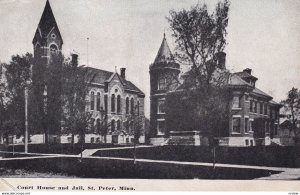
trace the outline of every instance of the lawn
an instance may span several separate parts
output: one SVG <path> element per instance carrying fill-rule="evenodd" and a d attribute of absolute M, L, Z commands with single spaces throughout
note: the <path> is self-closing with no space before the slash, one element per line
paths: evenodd
<path fill-rule="evenodd" d="M 268 147 L 216 147 L 216 162 L 219 163 L 232 164 L 251 165 L 262 166 L 300 168 L 300 148 L 294 147 L 286 147 L 270 146 Z M 204 146 L 156 146 L 158 147 L 144 148 L 136 148 L 136 154 L 137 158 L 143 159 L 166 160 L 177 161 L 200 162 L 213 162 L 213 155 L 212 148 Z M 98 151 L 92 156 L 112 157 L 116 157 L 133 158 L 134 149 L 122 149 L 124 150 Z"/>
<path fill-rule="evenodd" d="M 22 177 L 33 177 L 35 173 L 40 173 L 43 177 L 43 175 L 51 177 L 61 176 L 61 175 L 65 176 L 85 178 L 112 178 L 124 179 L 128 178 L 133 179 L 194 179 L 247 179 L 251 179 L 268 176 L 271 174 L 280 173 L 272 171 L 235 168 L 219 168 L 213 169 L 212 167 L 189 165 L 161 163 L 145 162 L 137 162 L 134 165 L 133 160 L 98 159 L 96 158 L 84 158 L 82 159 L 74 157 L 48 157 L 50 158 L 32 159 L 18 159 L 11 161 L 0 161 L 0 167 L 7 169 L 17 170 L 22 169 L 25 174 L 18 174 L 16 174 Z M 36 178 L 40 176 L 36 174 Z"/>

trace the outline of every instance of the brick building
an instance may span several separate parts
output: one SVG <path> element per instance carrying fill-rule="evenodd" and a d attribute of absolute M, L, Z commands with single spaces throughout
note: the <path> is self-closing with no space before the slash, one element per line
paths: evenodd
<path fill-rule="evenodd" d="M 231 73 L 226 69 L 226 53 L 219 53 L 218 58 L 218 68 L 215 75 L 221 75 L 225 72 L 229 74 L 228 79 L 224 83 L 229 95 L 228 104 L 228 117 L 227 121 L 223 127 L 221 132 L 217 138 L 219 141 L 219 145 L 232 146 L 241 146 L 270 145 L 272 142 L 279 143 L 278 134 L 279 112 L 281 105 L 273 101 L 271 96 L 260 90 L 256 86 L 257 78 L 251 74 L 252 70 L 248 68 L 241 72 Z M 151 86 L 150 97 L 151 101 L 150 120 L 150 142 L 153 144 L 176 144 L 207 145 L 208 141 L 207 138 L 201 135 L 201 130 L 190 124 L 195 123 L 190 115 L 192 108 L 184 108 L 178 112 L 181 114 L 177 116 L 177 120 L 172 119 L 171 115 L 179 109 L 174 105 L 174 110 L 167 112 L 165 109 L 166 100 L 171 96 L 178 96 L 178 98 L 184 96 L 184 82 L 181 81 L 180 76 L 187 77 L 189 72 L 180 75 L 180 65 L 176 63 L 167 43 L 165 35 L 154 63 L 150 65 L 150 78 Z M 185 121 L 192 121 L 184 126 L 180 123 L 185 118 L 189 118 Z"/>
<path fill-rule="evenodd" d="M 104 113 L 108 124 L 110 124 L 106 138 L 108 143 L 130 143 L 133 139 L 133 134 L 131 126 L 132 122 L 127 120 L 134 114 L 143 117 L 144 117 L 144 100 L 145 94 L 131 82 L 126 79 L 126 68 L 121 68 L 120 73 L 107 71 L 95 68 L 87 67 L 87 74 L 86 76 L 89 81 L 89 91 L 86 97 L 86 112 L 92 113 L 92 126 L 96 126 Z M 34 47 L 34 56 L 35 62 L 40 62 L 33 65 L 33 82 L 40 85 L 37 94 L 43 94 L 47 98 L 51 97 L 51 93 L 43 81 L 44 74 L 43 76 L 41 68 L 49 65 L 52 51 L 56 53 L 62 51 L 63 39 L 56 22 L 49 1 L 47 0 L 42 16 L 32 42 Z M 53 127 L 50 131 L 51 135 L 49 139 L 56 140 L 61 140 L 61 142 L 70 142 L 71 136 L 67 135 L 62 135 L 60 138 L 56 139 L 60 133 L 52 130 L 53 129 L 61 129 L 61 124 L 59 121 L 58 127 Z M 102 136 L 96 134 L 92 127 L 86 136 L 86 142 L 98 143 L 104 140 Z M 49 109 L 52 107 L 56 108 L 57 105 L 52 105 Z M 57 109 L 53 109 L 53 112 L 57 111 Z M 77 55 L 73 55 L 73 57 L 78 57 Z M 76 136 L 75 142 L 78 140 Z"/>

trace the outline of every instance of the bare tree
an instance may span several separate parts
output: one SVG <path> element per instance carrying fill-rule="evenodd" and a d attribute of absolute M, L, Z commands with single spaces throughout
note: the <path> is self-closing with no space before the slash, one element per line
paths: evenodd
<path fill-rule="evenodd" d="M 111 124 L 111 122 L 108 122 L 107 111 L 103 110 L 103 107 L 101 107 L 100 110 L 100 114 L 101 114 L 100 118 L 96 120 L 95 129 L 96 127 L 96 132 L 101 135 L 104 139 L 104 143 L 107 143 L 107 137 L 108 129 L 110 128 Z"/>
<path fill-rule="evenodd" d="M 286 112 L 290 112 L 291 114 L 292 129 L 294 133 L 296 139 L 297 135 L 297 123 L 299 119 L 298 119 L 300 116 L 300 91 L 296 88 L 293 87 L 288 93 L 287 97 L 288 98 L 280 102 L 284 105 L 284 108 Z"/>
<path fill-rule="evenodd" d="M 127 116 L 126 120 L 124 123 L 124 127 L 130 131 L 129 134 L 133 135 L 134 137 L 134 143 L 133 141 L 134 147 L 134 165 L 136 162 L 136 147 L 139 143 L 139 139 L 142 134 L 144 131 L 145 118 L 144 116 L 139 114 L 138 112 L 139 110 L 137 106 L 138 106 L 137 104 L 134 108 L 134 109 L 129 116 Z"/>

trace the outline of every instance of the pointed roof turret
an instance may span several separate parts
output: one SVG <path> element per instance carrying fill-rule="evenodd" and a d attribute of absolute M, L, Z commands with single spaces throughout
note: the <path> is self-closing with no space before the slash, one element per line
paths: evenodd
<path fill-rule="evenodd" d="M 154 63 L 167 62 L 175 62 L 173 54 L 172 54 L 167 42 L 165 35 L 165 32 L 164 35 L 163 40 L 162 42 L 159 50 L 155 59 Z"/>
<path fill-rule="evenodd" d="M 38 26 L 35 37 L 34 37 L 33 41 L 34 43 L 38 32 L 41 37 L 42 38 L 46 38 L 54 27 L 57 31 L 60 37 L 60 38 L 62 42 L 62 38 L 53 13 L 52 9 L 50 5 L 49 0 L 47 0 L 44 10 L 39 23 Z"/>

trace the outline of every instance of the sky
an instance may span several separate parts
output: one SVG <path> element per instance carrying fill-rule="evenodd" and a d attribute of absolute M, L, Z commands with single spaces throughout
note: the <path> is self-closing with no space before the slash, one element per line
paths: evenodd
<path fill-rule="evenodd" d="M 63 52 L 65 56 L 69 56 L 72 51 L 79 53 L 80 63 L 93 67 L 110 71 L 118 71 L 122 67 L 126 67 L 126 78 L 131 81 L 145 93 L 145 113 L 149 118 L 149 95 L 150 89 L 149 66 L 154 60 L 165 32 L 170 47 L 174 52 L 175 46 L 166 18 L 171 9 L 178 11 L 184 9 L 188 9 L 197 3 L 207 3 L 210 10 L 214 10 L 217 0 L 120 0 L 49 0 L 64 41 Z M 251 68 L 258 79 L 256 86 L 260 89 L 273 96 L 275 101 L 283 100 L 292 87 L 300 88 L 300 1 L 296 0 L 231 0 L 229 15 L 228 33 L 227 40 L 228 44 L 225 50 L 227 54 L 226 67 L 232 72 L 241 71 L 246 68 Z M 47 0 L 0 0 L 0 62 L 9 62 L 12 55 L 17 54 L 33 53 L 32 40 Z"/>

